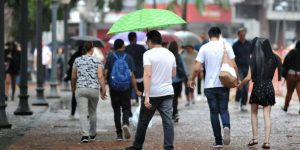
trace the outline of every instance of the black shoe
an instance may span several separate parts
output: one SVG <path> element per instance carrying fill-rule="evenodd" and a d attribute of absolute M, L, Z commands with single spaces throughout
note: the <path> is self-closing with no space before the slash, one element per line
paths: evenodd
<path fill-rule="evenodd" d="M 123 140 L 123 136 L 122 133 L 117 133 L 117 141 L 119 141 Z"/>
<path fill-rule="evenodd" d="M 282 110 L 286 112 L 287 112 L 287 108 L 281 107 Z"/>
<path fill-rule="evenodd" d="M 82 136 L 81 141 L 81 143 L 88 143 L 89 139 L 89 137 L 87 136 Z"/>
<path fill-rule="evenodd" d="M 8 99 L 8 97 L 6 96 L 4 98 L 6 102 Z"/>
<path fill-rule="evenodd" d="M 131 147 L 126 147 L 125 150 L 140 150 L 142 149 L 136 148 L 133 146 L 129 146 Z"/>
<path fill-rule="evenodd" d="M 173 117 L 174 122 L 177 123 L 178 123 L 179 119 L 179 114 L 175 114 Z"/>
<path fill-rule="evenodd" d="M 92 136 L 90 136 L 90 140 L 93 141 L 97 140 L 96 139 L 96 135 Z"/>

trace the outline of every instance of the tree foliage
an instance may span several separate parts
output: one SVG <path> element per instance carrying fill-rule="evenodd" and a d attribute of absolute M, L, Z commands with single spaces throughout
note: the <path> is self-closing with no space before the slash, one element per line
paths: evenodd
<path fill-rule="evenodd" d="M 5 0 L 5 4 L 9 7 L 6 9 L 12 9 L 13 11 L 13 17 L 11 18 L 13 22 L 11 29 L 12 27 L 11 33 L 15 40 L 19 41 L 20 36 L 19 34 L 21 29 L 19 28 L 21 13 L 21 1 L 23 0 Z M 29 39 L 33 39 L 35 35 L 36 13 L 36 0 L 28 0 L 28 29 L 30 34 L 28 36 Z M 46 31 L 50 30 L 51 19 L 51 0 L 42 0 L 43 4 L 42 23 L 42 31 Z M 63 17 L 63 10 L 64 12 L 62 5 L 61 5 L 58 0 L 58 6 L 59 4 L 57 15 L 58 13 L 57 19 L 62 21 Z M 72 7 L 74 6 L 77 0 L 71 0 L 70 5 Z"/>

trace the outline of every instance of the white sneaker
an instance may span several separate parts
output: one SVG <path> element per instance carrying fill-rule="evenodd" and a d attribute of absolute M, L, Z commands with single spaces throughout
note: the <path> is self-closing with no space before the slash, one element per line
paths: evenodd
<path fill-rule="evenodd" d="M 73 115 L 69 115 L 69 119 L 72 120 L 76 120 L 75 116 Z"/>
<path fill-rule="evenodd" d="M 125 139 L 130 139 L 131 135 L 131 133 L 129 129 L 128 125 L 123 125 L 122 130 L 123 128 L 123 132 Z"/>
<path fill-rule="evenodd" d="M 224 145 L 229 145 L 230 143 L 230 129 L 227 127 L 226 127 L 222 130 L 224 130 L 224 137 L 223 141 Z"/>
<path fill-rule="evenodd" d="M 234 110 L 235 109 L 239 109 L 240 105 L 240 103 L 239 102 L 235 102 Z"/>
<path fill-rule="evenodd" d="M 214 143 L 212 146 L 214 148 L 223 148 L 223 145 L 217 144 Z"/>
<path fill-rule="evenodd" d="M 247 105 L 242 105 L 241 107 L 241 111 L 247 111 L 246 106 Z"/>

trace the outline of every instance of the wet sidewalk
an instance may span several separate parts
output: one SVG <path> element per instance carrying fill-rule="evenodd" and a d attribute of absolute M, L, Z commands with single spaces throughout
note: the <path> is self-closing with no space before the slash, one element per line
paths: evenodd
<path fill-rule="evenodd" d="M 80 132 L 80 125 L 78 119 L 73 120 L 69 119 L 71 92 L 60 92 L 61 99 L 48 99 L 49 107 L 44 107 L 30 106 L 34 112 L 34 116 L 16 116 L 12 115 L 15 108 L 14 102 L 9 102 L 7 112 L 9 120 L 13 125 L 13 129 L 0 130 L 0 142 L 1 148 L 12 150 L 82 150 L 114 150 L 121 149 L 132 144 L 133 138 L 126 141 L 116 141 L 116 136 L 113 118 L 113 112 L 109 100 L 99 102 L 97 113 L 97 137 L 95 142 L 84 144 L 79 143 L 81 137 Z M 202 100 L 196 102 L 196 104 L 189 107 L 184 107 L 185 100 L 180 98 L 179 107 L 180 118 L 179 123 L 175 124 L 175 148 L 178 150 L 203 150 L 212 149 L 213 137 L 209 116 L 209 109 L 206 101 Z M 270 142 L 272 149 L 281 150 L 295 150 L 300 149 L 300 127 L 299 102 L 292 100 L 290 110 L 286 113 L 279 108 L 283 105 L 283 97 L 277 97 L 277 102 L 272 111 L 272 133 Z M 226 150 L 242 150 L 247 149 L 246 144 L 252 139 L 251 135 L 250 112 L 244 112 L 234 109 L 234 103 L 230 102 L 231 128 L 231 144 L 222 148 Z M 147 132 L 144 148 L 147 150 L 158 150 L 163 149 L 163 133 L 161 120 L 159 115 L 155 115 L 153 119 L 153 126 Z M 259 141 L 258 150 L 263 143 L 263 123 L 262 108 L 259 111 Z M 250 110 L 250 106 L 248 106 L 247 110 Z M 78 118 L 78 113 L 75 117 Z M 135 108 L 133 106 L 133 113 Z"/>

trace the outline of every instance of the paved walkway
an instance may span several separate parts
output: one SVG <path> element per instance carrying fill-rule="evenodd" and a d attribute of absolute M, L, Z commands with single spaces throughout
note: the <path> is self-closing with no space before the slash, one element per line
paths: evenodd
<path fill-rule="evenodd" d="M 80 129 L 79 120 L 71 120 L 68 118 L 70 110 L 69 111 L 71 92 L 60 92 L 61 99 L 47 99 L 51 106 L 47 107 L 30 106 L 34 113 L 32 116 L 14 116 L 12 112 L 16 109 L 17 101 L 13 102 L 8 102 L 7 112 L 9 121 L 13 124 L 13 129 L 0 130 L 0 149 L 17 150 L 70 150 L 114 150 L 121 149 L 132 144 L 132 139 L 125 141 L 115 141 L 116 137 L 113 119 L 113 113 L 109 100 L 101 101 L 98 106 L 97 138 L 96 142 L 85 144 L 80 144 Z M 175 146 L 177 150 L 204 150 L 211 149 L 210 146 L 213 142 L 213 138 L 212 131 L 209 119 L 209 109 L 206 101 L 197 101 L 196 104 L 189 107 L 184 106 L 186 100 L 180 99 L 179 106 L 180 119 L 178 124 L 175 124 Z M 283 103 L 283 98 L 278 96 L 277 102 L 272 111 L 272 130 L 271 143 L 272 149 L 281 150 L 300 150 L 300 127 L 299 102 L 293 100 L 287 114 L 280 109 Z M 223 148 L 225 150 L 242 150 L 247 149 L 246 145 L 251 138 L 250 112 L 241 112 L 234 109 L 234 103 L 230 102 L 231 126 L 232 126 L 231 135 L 232 141 L 230 145 Z M 163 139 L 161 121 L 159 115 L 155 115 L 153 121 L 153 126 L 148 130 L 144 148 L 147 150 L 159 150 L 163 148 Z M 263 140 L 263 125 L 262 108 L 259 111 L 259 150 Z M 31 91 L 31 95 L 30 102 L 34 97 L 35 91 Z M 250 105 L 247 109 L 250 110 Z M 76 118 L 79 118 L 77 113 Z"/>

